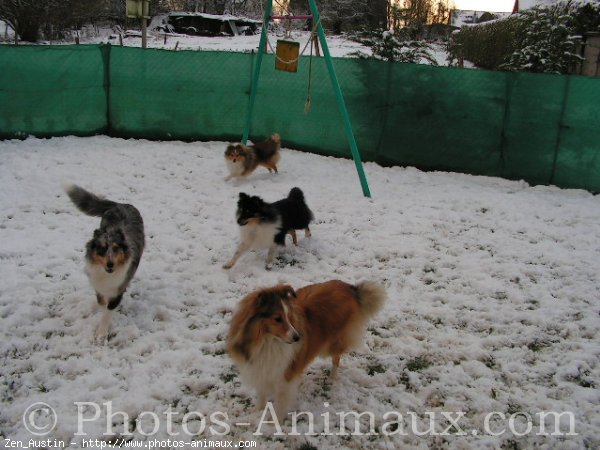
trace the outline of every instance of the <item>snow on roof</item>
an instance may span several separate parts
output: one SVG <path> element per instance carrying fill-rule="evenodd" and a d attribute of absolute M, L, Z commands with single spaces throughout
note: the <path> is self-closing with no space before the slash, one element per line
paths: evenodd
<path fill-rule="evenodd" d="M 174 17 L 180 17 L 187 16 L 196 17 L 200 17 L 208 19 L 224 21 L 243 21 L 253 23 L 262 23 L 262 21 L 245 17 L 229 15 L 230 14 L 221 15 L 209 14 L 205 13 L 193 12 L 170 12 L 167 16 Z"/>
<path fill-rule="evenodd" d="M 461 27 L 465 25 L 476 24 L 483 14 L 487 12 L 496 16 L 499 18 L 503 18 L 507 17 L 512 13 L 506 12 L 477 11 L 473 10 L 454 10 L 452 13 L 451 24 L 452 26 Z"/>
<path fill-rule="evenodd" d="M 519 0 L 519 8 L 520 10 L 532 8 L 536 6 L 549 5 L 556 3 L 556 0 Z"/>

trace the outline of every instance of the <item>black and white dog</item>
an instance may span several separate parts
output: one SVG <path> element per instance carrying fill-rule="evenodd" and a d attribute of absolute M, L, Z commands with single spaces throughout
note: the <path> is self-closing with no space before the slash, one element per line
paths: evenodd
<path fill-rule="evenodd" d="M 123 295 L 136 272 L 145 246 L 144 227 L 142 218 L 138 210 L 132 205 L 119 203 L 101 198 L 75 185 L 66 185 L 64 190 L 78 209 L 87 215 L 101 217 L 100 227 L 94 231 L 93 238 L 86 244 L 86 273 L 92 286 L 95 290 L 98 303 L 107 308 L 96 330 L 96 340 L 103 340 L 107 335 L 113 310 L 120 304 Z"/>
<path fill-rule="evenodd" d="M 229 262 L 222 267 L 228 269 L 232 267 L 242 255 L 251 249 L 260 249 L 265 248 L 269 249 L 265 266 L 269 269 L 277 246 L 285 246 L 285 238 L 288 233 L 292 235 L 293 242 L 297 245 L 295 230 L 304 229 L 307 238 L 311 235 L 309 225 L 313 218 L 313 214 L 306 204 L 303 193 L 300 188 L 295 187 L 290 190 L 288 197 L 269 204 L 257 196 L 250 196 L 244 193 L 239 194 L 237 213 L 237 222 L 240 227 L 240 242 L 234 255 Z"/>

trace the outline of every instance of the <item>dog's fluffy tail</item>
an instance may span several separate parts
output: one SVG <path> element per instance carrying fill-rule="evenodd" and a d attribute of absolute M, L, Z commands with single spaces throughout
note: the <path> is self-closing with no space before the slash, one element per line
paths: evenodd
<path fill-rule="evenodd" d="M 314 220 L 314 215 L 306 203 L 303 192 L 300 188 L 294 186 L 290 191 L 288 195 L 288 199 L 296 204 L 299 210 L 304 212 L 303 213 L 307 222 L 308 223 Z"/>
<path fill-rule="evenodd" d="M 376 314 L 383 306 L 387 298 L 387 294 L 383 286 L 376 282 L 372 281 L 364 281 L 355 286 L 357 290 L 359 303 L 360 303 L 362 312 L 365 318 L 369 318 Z"/>
<path fill-rule="evenodd" d="M 74 184 L 65 184 L 64 189 L 68 196 L 79 210 L 88 215 L 101 217 L 107 210 L 119 204 L 118 203 L 99 197 Z"/>
<path fill-rule="evenodd" d="M 257 154 L 258 158 L 262 161 L 266 161 L 272 158 L 279 152 L 281 145 L 281 139 L 279 133 L 273 133 L 269 138 L 264 141 L 252 144 L 252 146 Z"/>
<path fill-rule="evenodd" d="M 290 191 L 288 195 L 288 199 L 298 202 L 300 202 L 304 203 L 305 201 L 303 192 L 300 188 L 296 187 L 295 187 L 290 190 Z"/>

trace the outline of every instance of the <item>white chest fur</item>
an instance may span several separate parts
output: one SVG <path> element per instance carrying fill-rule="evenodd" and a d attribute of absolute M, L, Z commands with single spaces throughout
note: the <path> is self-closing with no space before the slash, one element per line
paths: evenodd
<path fill-rule="evenodd" d="M 288 344 L 283 342 L 276 338 L 271 337 L 267 337 L 261 346 L 252 356 L 251 360 L 240 366 L 240 374 L 243 380 L 254 387 L 259 391 L 268 391 L 273 389 L 274 385 L 282 382 L 286 370 L 293 359 L 297 349 L 297 344 Z"/>
<path fill-rule="evenodd" d="M 226 159 L 227 168 L 228 168 L 231 177 L 232 176 L 239 176 L 243 173 L 244 169 L 244 168 L 243 164 L 241 160 L 236 160 L 238 161 L 234 162 L 228 159 Z"/>
<path fill-rule="evenodd" d="M 104 297 L 109 299 L 117 296 L 121 293 L 119 289 L 125 281 L 130 266 L 131 260 L 128 260 L 127 263 L 120 266 L 111 273 L 106 272 L 103 266 L 100 265 L 87 263 L 85 271 L 93 288 Z"/>
<path fill-rule="evenodd" d="M 278 232 L 280 228 L 280 222 L 278 221 L 272 224 L 250 224 L 240 227 L 240 232 L 241 240 L 251 248 L 257 249 L 268 248 L 274 245 L 274 237 Z"/>

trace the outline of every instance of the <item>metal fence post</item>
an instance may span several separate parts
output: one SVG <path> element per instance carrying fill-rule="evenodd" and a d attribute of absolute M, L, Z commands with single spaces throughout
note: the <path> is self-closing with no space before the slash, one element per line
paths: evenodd
<path fill-rule="evenodd" d="M 252 80 L 249 103 L 246 115 L 246 123 L 241 142 L 246 145 L 249 135 L 253 117 L 253 113 L 256 97 L 263 56 L 266 49 L 268 25 L 271 14 L 272 6 L 272 1 L 267 1 L 266 4 L 263 22 L 256 63 Z"/>

